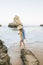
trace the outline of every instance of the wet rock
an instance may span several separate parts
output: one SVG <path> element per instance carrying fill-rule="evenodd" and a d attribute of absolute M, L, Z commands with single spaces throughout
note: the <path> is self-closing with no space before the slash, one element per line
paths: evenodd
<path fill-rule="evenodd" d="M 0 56 L 0 65 L 10 65 L 10 61 L 9 63 L 10 57 L 7 55 L 9 54 L 1 53 Z"/>
<path fill-rule="evenodd" d="M 43 24 L 40 24 L 40 26 L 43 26 Z"/>
<path fill-rule="evenodd" d="M 17 24 L 11 23 L 9 23 L 8 27 L 15 28 L 17 28 Z"/>
<path fill-rule="evenodd" d="M 0 65 L 11 65 L 10 62 L 10 58 L 7 52 L 8 52 L 8 50 L 6 46 L 2 44 L 4 43 L 0 40 Z"/>
<path fill-rule="evenodd" d="M 30 50 L 22 49 L 21 50 L 21 57 L 23 64 L 24 65 L 39 65 L 39 61 L 38 60 L 35 56 Z"/>
<path fill-rule="evenodd" d="M 2 26 L 0 23 L 0 28 Z"/>

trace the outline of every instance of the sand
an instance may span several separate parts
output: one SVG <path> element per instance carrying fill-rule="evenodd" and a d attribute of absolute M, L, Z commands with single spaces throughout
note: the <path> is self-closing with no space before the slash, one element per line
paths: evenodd
<path fill-rule="evenodd" d="M 33 42 L 35 43 L 26 44 L 27 47 L 26 48 L 32 51 L 32 53 L 36 56 L 40 63 L 40 65 L 43 65 L 43 43 L 41 42 Z"/>
<path fill-rule="evenodd" d="M 17 44 L 18 43 L 14 44 L 14 42 L 8 50 L 8 53 L 10 57 L 10 61 L 12 65 L 23 65 L 22 62 L 21 57 L 20 59 L 21 54 L 20 53 L 20 48 L 21 50 L 19 43 Z M 43 43 L 41 42 L 35 42 L 31 43 L 27 43 L 25 44 L 25 48 L 31 50 L 32 53 L 36 56 L 40 63 L 40 65 L 43 65 Z"/>

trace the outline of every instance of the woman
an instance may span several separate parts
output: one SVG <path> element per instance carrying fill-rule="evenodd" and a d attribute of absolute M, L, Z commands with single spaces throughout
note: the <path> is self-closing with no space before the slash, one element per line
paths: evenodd
<path fill-rule="evenodd" d="M 20 37 L 20 46 L 24 45 L 25 46 L 24 42 L 25 36 L 25 32 L 22 25 L 20 25 L 18 26 Z"/>

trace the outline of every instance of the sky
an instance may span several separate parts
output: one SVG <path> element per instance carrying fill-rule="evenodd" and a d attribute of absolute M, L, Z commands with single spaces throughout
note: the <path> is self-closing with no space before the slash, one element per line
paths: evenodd
<path fill-rule="evenodd" d="M 25 25 L 38 25 L 43 24 L 43 0 L 0 0 L 0 24 L 4 25 L 8 25 L 9 23 L 13 21 L 13 18 L 16 16 L 14 15 L 18 15 L 20 18 L 21 22 Z"/>

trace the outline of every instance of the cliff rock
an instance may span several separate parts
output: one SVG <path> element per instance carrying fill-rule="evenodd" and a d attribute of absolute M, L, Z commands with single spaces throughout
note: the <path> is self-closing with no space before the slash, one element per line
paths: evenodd
<path fill-rule="evenodd" d="M 8 50 L 6 46 L 2 44 L 4 43 L 0 40 L 0 65 L 11 65 L 10 62 L 10 58 L 7 52 Z"/>

